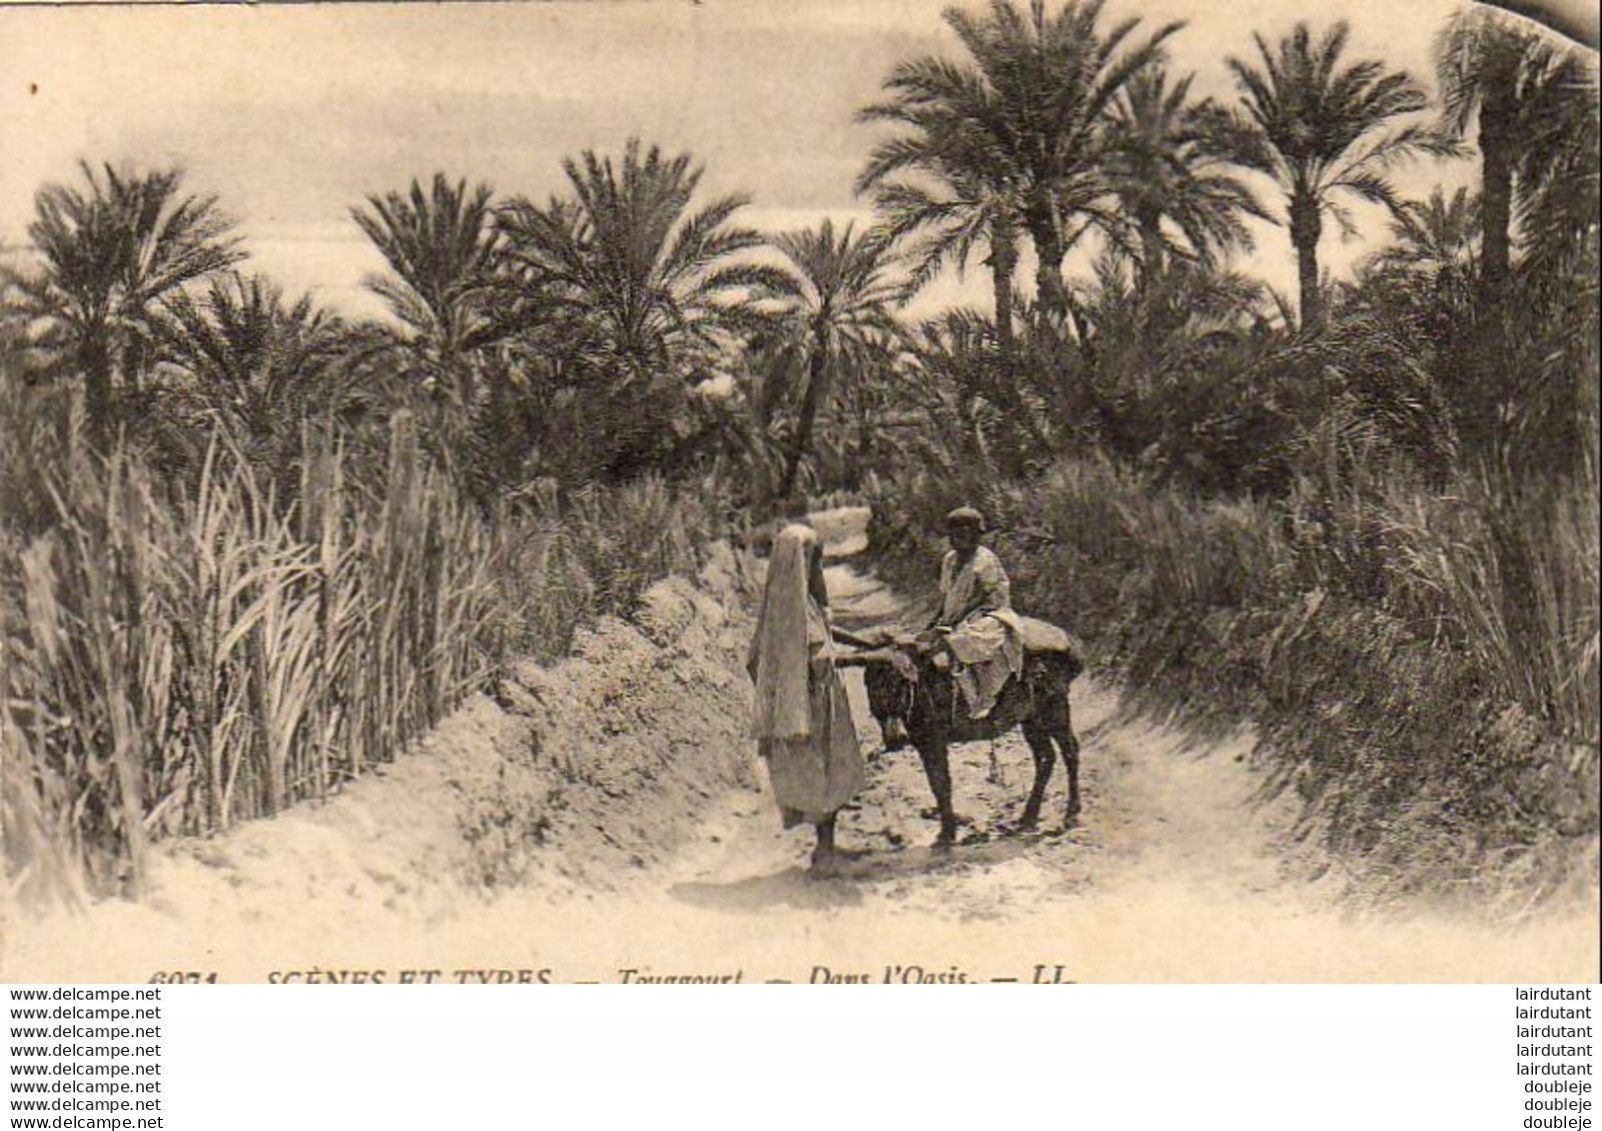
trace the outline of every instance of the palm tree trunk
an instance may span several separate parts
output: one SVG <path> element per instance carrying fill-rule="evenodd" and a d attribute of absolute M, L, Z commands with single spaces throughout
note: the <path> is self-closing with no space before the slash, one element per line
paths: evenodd
<path fill-rule="evenodd" d="M 1050 321 L 1060 323 L 1066 314 L 1067 306 L 1066 290 L 1062 281 L 1061 268 L 1063 253 L 1059 241 L 1049 237 L 1046 241 L 1047 250 L 1042 256 L 1037 272 L 1037 288 L 1041 309 Z"/>
<path fill-rule="evenodd" d="M 122 380 L 127 390 L 134 394 L 139 394 L 146 366 L 146 350 L 143 342 L 136 337 L 126 347 L 123 354 L 122 371 Z"/>
<path fill-rule="evenodd" d="M 821 404 L 826 375 L 827 355 L 826 341 L 821 330 L 815 334 L 809 357 L 807 385 L 800 408 L 796 431 L 780 492 L 781 498 L 788 499 L 794 491 L 798 479 L 800 466 L 810 446 L 816 420 Z"/>
<path fill-rule="evenodd" d="M 1490 314 L 1501 305 L 1510 271 L 1510 240 L 1512 188 L 1511 138 L 1513 86 L 1516 75 L 1516 58 L 1508 51 L 1493 51 L 1488 62 L 1481 108 L 1479 145 L 1482 152 L 1482 209 L 1483 239 L 1480 290 L 1480 301 L 1483 313 Z"/>
<path fill-rule="evenodd" d="M 858 403 L 850 410 L 857 420 L 857 440 L 854 451 L 847 452 L 846 481 L 847 490 L 857 491 L 861 489 L 866 467 L 871 465 L 871 448 L 874 432 L 872 425 L 872 416 L 866 403 Z"/>
<path fill-rule="evenodd" d="M 1164 245 L 1160 229 L 1161 225 L 1160 215 L 1150 208 L 1140 208 L 1136 217 L 1141 249 L 1142 280 L 1148 283 L 1163 270 L 1164 263 Z"/>
<path fill-rule="evenodd" d="M 85 385 L 85 404 L 91 440 L 98 445 L 109 439 L 111 430 L 112 366 L 110 347 L 101 332 L 92 332 L 81 345 L 79 354 Z"/>
<path fill-rule="evenodd" d="M 1010 371 L 1016 352 L 1012 279 L 1016 270 L 1018 257 L 1013 231 L 998 221 L 992 227 L 991 241 L 992 249 L 990 260 L 992 276 L 998 349 L 1004 370 Z"/>
<path fill-rule="evenodd" d="M 1322 299 L 1319 288 L 1316 242 L 1304 239 L 1297 246 L 1298 271 L 1300 286 L 1300 307 L 1302 328 L 1307 331 L 1317 330 L 1323 323 Z"/>
<path fill-rule="evenodd" d="M 1066 250 L 1056 219 L 1055 211 L 1049 202 L 1042 202 L 1030 207 L 1027 224 L 1037 257 L 1037 301 L 1046 321 L 1060 323 L 1066 315 L 1067 297 L 1061 274 L 1061 266 Z"/>
<path fill-rule="evenodd" d="M 1505 391 L 1503 312 L 1510 270 L 1510 237 L 1512 202 L 1512 118 L 1517 56 L 1507 45 L 1493 42 L 1487 49 L 1479 125 L 1482 157 L 1482 250 L 1471 352 L 1463 375 L 1468 387 L 1463 392 L 1466 438 L 1475 446 L 1489 452 L 1498 432 L 1499 407 Z"/>
<path fill-rule="evenodd" d="M 1309 196 L 1298 193 L 1292 197 L 1290 204 L 1290 234 L 1297 255 L 1300 290 L 1300 315 L 1303 332 L 1316 331 L 1323 323 L 1322 300 L 1319 285 L 1319 271 L 1317 257 L 1317 246 L 1321 231 L 1321 219 L 1317 201 Z"/>
<path fill-rule="evenodd" d="M 1012 281 L 1018 257 L 1012 229 L 998 223 L 993 225 L 991 238 L 992 252 L 990 260 L 994 297 L 997 344 L 997 364 L 995 374 L 995 395 L 1001 407 L 1012 416 L 1014 426 L 1029 430 L 1029 419 L 1019 388 L 1023 376 L 1018 369 Z M 1022 469 L 1023 450 L 1017 445 L 1007 445 L 1003 470 L 1010 476 L 1016 476 Z"/>

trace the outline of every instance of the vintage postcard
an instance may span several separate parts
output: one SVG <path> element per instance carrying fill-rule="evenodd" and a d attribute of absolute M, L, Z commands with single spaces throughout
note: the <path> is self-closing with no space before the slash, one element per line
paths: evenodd
<path fill-rule="evenodd" d="M 553 3 L 0 6 L 0 755 L 5 845 L 0 977 L 9 982 L 617 983 L 1592 982 L 1598 970 L 1598 139 L 1596 17 L 1574 5 L 1182 0 L 561 0 Z"/>

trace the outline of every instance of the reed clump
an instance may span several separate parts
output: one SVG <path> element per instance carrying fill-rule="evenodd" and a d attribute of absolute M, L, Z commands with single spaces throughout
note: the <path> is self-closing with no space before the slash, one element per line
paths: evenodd
<path fill-rule="evenodd" d="M 692 567 L 717 508 L 705 497 L 651 482 L 487 514 L 470 503 L 448 472 L 431 463 L 404 413 L 389 425 L 387 459 L 356 474 L 340 441 L 305 433 L 293 498 L 283 498 L 219 430 L 194 475 L 181 483 L 160 479 L 125 446 L 102 458 L 89 451 L 61 402 L 11 396 L 0 496 L 0 749 L 4 756 L 4 832 L 12 886 L 25 895 L 139 890 L 147 844 L 161 836 L 208 834 L 331 792 L 374 765 L 390 761 L 473 691 L 490 685 L 506 657 L 560 655 L 578 625 L 603 612 L 626 612 L 644 587 L 667 571 Z"/>
<path fill-rule="evenodd" d="M 1493 479 L 1465 477 L 1445 491 L 1430 491 L 1403 477 L 1325 480 L 1305 475 L 1279 499 L 1206 498 L 1102 459 L 1065 462 L 1030 485 L 934 478 L 879 504 L 874 533 L 883 568 L 903 583 L 926 583 L 938 558 L 939 515 L 960 501 L 978 500 L 997 529 L 993 541 L 1013 576 L 1015 602 L 1026 612 L 1060 621 L 1087 640 L 1102 671 L 1121 677 L 1135 702 L 1197 721 L 1255 721 L 1269 793 L 1294 790 L 1304 805 L 1303 831 L 1338 852 L 1379 896 L 1426 888 L 1512 892 L 1521 901 L 1574 883 L 1598 830 L 1598 485 L 1593 463 L 1577 477 L 1518 488 Z"/>

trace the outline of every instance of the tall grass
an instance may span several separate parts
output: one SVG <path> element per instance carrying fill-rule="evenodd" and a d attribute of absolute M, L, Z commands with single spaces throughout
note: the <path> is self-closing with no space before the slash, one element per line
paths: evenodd
<path fill-rule="evenodd" d="M 696 541 L 710 529 L 712 505 L 652 483 L 488 518 L 469 505 L 446 473 L 428 463 L 404 416 L 393 425 L 386 464 L 354 475 L 338 443 L 305 437 L 295 499 L 280 501 L 222 435 L 216 436 L 192 484 L 161 483 L 124 449 L 103 460 L 78 447 L 52 450 L 56 417 L 48 410 L 9 430 L 25 438 L 0 484 L 0 684 L 6 845 L 18 885 L 35 891 L 81 868 L 94 890 L 138 890 L 148 840 L 167 834 L 206 834 L 332 791 L 375 764 L 388 761 L 492 675 L 509 654 L 557 655 L 577 625 L 600 611 L 623 611 L 651 579 L 694 564 Z"/>
<path fill-rule="evenodd" d="M 658 478 L 645 478 L 619 487 L 584 490 L 562 500 L 552 487 L 519 512 L 502 511 L 493 522 L 499 532 L 494 570 L 501 599 L 496 650 L 502 655 L 529 655 L 546 661 L 566 653 L 576 629 L 598 615 L 627 615 L 644 588 L 669 574 L 692 574 L 700 567 L 702 547 L 724 532 L 724 501 L 718 486 L 671 485 Z"/>
<path fill-rule="evenodd" d="M 1598 690 L 1599 637 L 1602 633 L 1598 481 L 1594 462 L 1576 483 L 1503 493 L 1481 479 L 1467 484 L 1461 496 L 1442 498 L 1419 496 L 1392 498 L 1385 510 L 1387 543 L 1394 549 L 1387 562 L 1398 593 L 1398 605 L 1451 640 L 1487 678 L 1490 693 L 1505 701 L 1516 702 L 1565 737 L 1596 747 L 1602 706 Z"/>
<path fill-rule="evenodd" d="M 1295 789 L 1331 845 L 1365 861 L 1391 886 L 1443 880 L 1473 885 L 1483 864 L 1547 853 L 1549 877 L 1561 871 L 1565 839 L 1595 837 L 1598 820 L 1598 485 L 1593 462 L 1582 476 L 1519 490 L 1502 481 L 1466 480 L 1439 494 L 1402 479 L 1303 479 L 1281 500 L 1203 499 L 1101 460 L 1067 462 L 1036 483 L 1020 486 L 932 479 L 880 505 L 875 538 L 894 577 L 915 583 L 938 559 L 931 537 L 943 510 L 965 496 L 987 508 L 1022 611 L 1059 620 L 1087 639 L 1104 672 L 1117 673 L 1140 701 L 1200 718 L 1257 720 L 1271 789 Z"/>

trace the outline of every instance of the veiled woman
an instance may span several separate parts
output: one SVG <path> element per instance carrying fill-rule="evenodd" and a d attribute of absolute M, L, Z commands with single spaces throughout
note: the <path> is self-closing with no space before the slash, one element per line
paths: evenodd
<path fill-rule="evenodd" d="M 752 727 L 786 829 L 807 821 L 815 826 L 817 839 L 811 862 L 814 873 L 827 874 L 836 865 L 835 827 L 838 810 L 864 786 L 866 776 L 844 686 L 836 669 L 822 567 L 822 547 L 815 530 L 802 524 L 787 525 L 774 539 L 758 623 L 747 664 L 756 688 Z"/>

